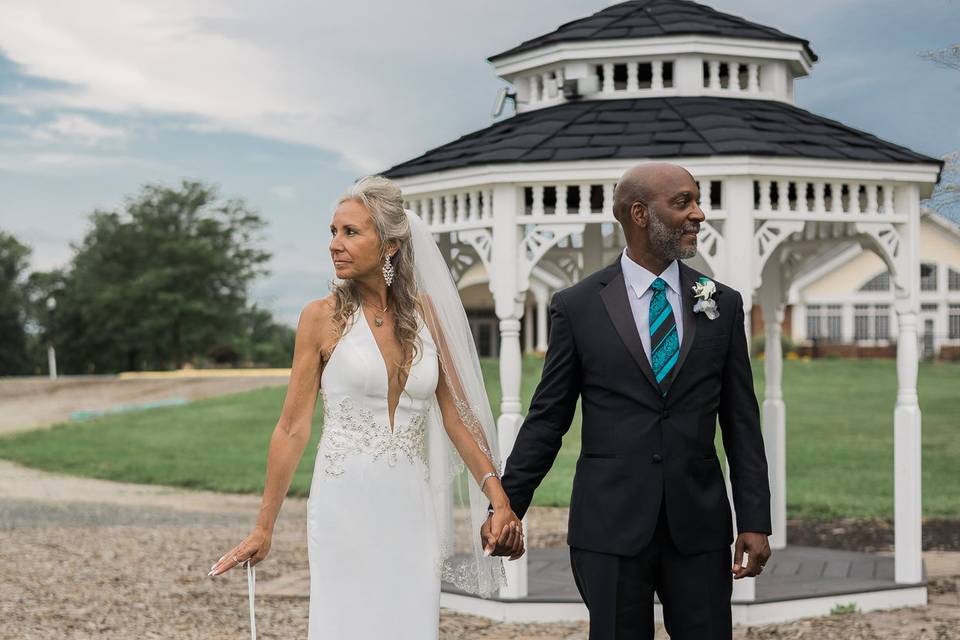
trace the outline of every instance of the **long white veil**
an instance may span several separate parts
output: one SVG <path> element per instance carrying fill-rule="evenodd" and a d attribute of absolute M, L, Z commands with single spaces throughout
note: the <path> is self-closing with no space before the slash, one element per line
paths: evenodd
<path fill-rule="evenodd" d="M 486 392 L 477 352 L 461 299 L 446 262 L 427 225 L 414 213 L 407 210 L 413 251 L 416 282 L 423 305 L 424 320 L 436 343 L 442 372 L 456 404 L 461 424 L 453 428 L 464 428 L 491 462 L 498 475 L 501 471 L 495 423 Z M 429 414 L 428 440 L 430 484 L 436 508 L 441 550 L 440 575 L 443 580 L 466 592 L 487 597 L 495 593 L 506 582 L 502 559 L 484 556 L 479 533 L 481 526 L 486 519 L 488 500 L 470 473 L 463 474 L 465 464 L 446 432 L 436 398 Z"/>

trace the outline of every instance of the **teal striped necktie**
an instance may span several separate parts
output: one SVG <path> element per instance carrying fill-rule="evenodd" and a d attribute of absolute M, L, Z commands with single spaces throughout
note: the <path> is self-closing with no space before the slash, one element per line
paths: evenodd
<path fill-rule="evenodd" d="M 651 285 L 653 292 L 649 310 L 649 323 L 651 358 L 651 364 L 657 383 L 661 385 L 661 390 L 677 363 L 679 352 L 679 344 L 676 323 L 672 308 L 666 296 L 666 283 L 663 279 L 658 277 Z"/>

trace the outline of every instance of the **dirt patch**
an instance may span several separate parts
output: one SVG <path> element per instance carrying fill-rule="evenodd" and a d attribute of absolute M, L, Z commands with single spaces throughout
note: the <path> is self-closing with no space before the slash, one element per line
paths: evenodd
<path fill-rule="evenodd" d="M 892 521 L 880 519 L 839 519 L 826 521 L 816 520 L 789 520 L 787 527 L 787 539 L 789 544 L 856 551 L 871 552 L 892 551 L 894 542 L 894 527 Z M 952 519 L 930 519 L 923 520 L 922 542 L 923 550 L 960 551 L 960 520 Z"/>

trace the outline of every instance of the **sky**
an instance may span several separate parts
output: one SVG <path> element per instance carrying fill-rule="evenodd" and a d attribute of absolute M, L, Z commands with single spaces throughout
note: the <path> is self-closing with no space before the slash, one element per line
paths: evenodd
<path fill-rule="evenodd" d="M 501 85 L 485 58 L 610 4 L 602 0 L 487 0 L 483 2 L 355 0 L 286 0 L 268 3 L 245 0 L 86 0 L 80 4 L 48 0 L 4 0 L 0 5 L 0 227 L 33 248 L 31 268 L 40 271 L 65 265 L 87 228 L 87 215 L 95 209 L 118 209 L 146 183 L 176 184 L 187 178 L 217 185 L 224 197 L 242 197 L 270 222 L 262 245 L 273 253 L 269 275 L 255 284 L 253 299 L 293 326 L 304 304 L 327 293 L 331 276 L 327 228 L 337 198 L 356 177 L 386 168 L 491 123 L 491 107 Z M 960 149 L 960 71 L 943 68 L 921 58 L 923 52 L 952 45 L 960 39 L 960 0 L 806 0 L 712 0 L 711 7 L 808 39 L 821 61 L 795 86 L 798 106 L 938 158 Z"/>

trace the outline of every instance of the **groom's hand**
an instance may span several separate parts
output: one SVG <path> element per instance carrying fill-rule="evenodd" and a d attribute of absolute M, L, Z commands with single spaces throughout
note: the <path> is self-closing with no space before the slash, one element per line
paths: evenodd
<path fill-rule="evenodd" d="M 745 532 L 739 534 L 736 540 L 734 563 L 732 570 L 734 579 L 759 576 L 771 555 L 767 534 Z M 743 559 L 744 553 L 747 553 L 747 562 L 744 566 Z"/>
<path fill-rule="evenodd" d="M 481 527 L 481 543 L 487 556 L 509 556 L 509 560 L 515 560 L 522 556 L 525 551 L 523 538 L 522 523 L 510 510 L 508 514 L 496 513 L 490 515 Z"/>

